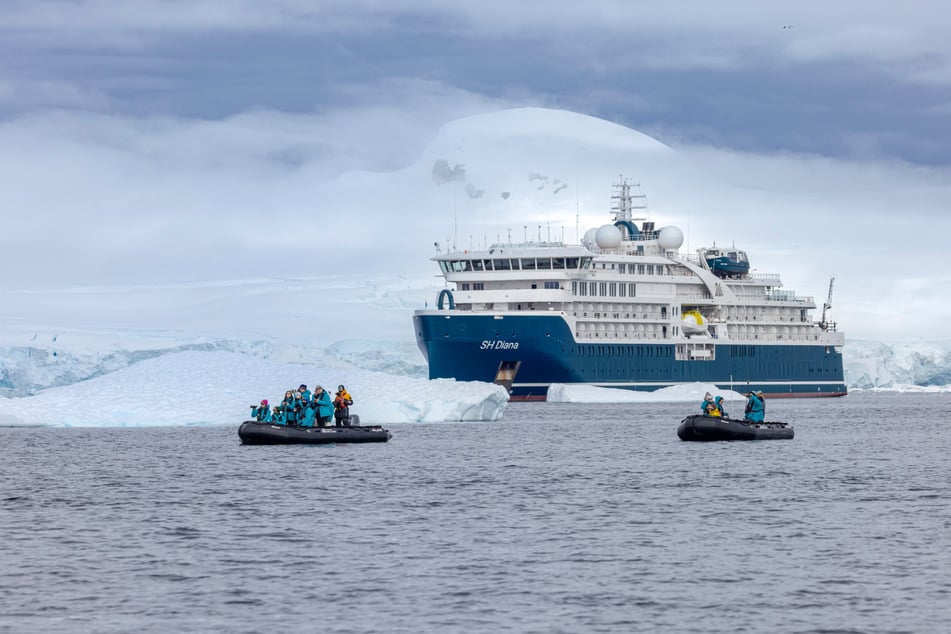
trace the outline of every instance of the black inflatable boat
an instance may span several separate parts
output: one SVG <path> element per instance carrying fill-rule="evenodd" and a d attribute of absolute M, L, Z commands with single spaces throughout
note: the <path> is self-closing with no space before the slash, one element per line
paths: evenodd
<path fill-rule="evenodd" d="M 354 425 L 339 427 L 303 427 L 279 425 L 254 421 L 245 421 L 239 426 L 238 434 L 243 444 L 254 445 L 277 444 L 319 444 L 385 442 L 392 437 L 391 433 L 380 426 L 366 426 Z"/>
<path fill-rule="evenodd" d="M 684 441 L 756 440 L 785 439 L 794 439 L 794 429 L 783 422 L 769 422 L 755 423 L 749 421 L 699 415 L 691 415 L 684 418 L 677 430 L 678 437 Z"/>

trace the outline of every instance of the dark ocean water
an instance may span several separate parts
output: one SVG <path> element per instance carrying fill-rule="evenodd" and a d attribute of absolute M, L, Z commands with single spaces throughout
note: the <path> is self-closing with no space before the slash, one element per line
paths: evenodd
<path fill-rule="evenodd" d="M 395 437 L 387 444 L 311 447 L 247 447 L 239 444 L 235 426 L 131 429 L 0 429 L 0 631 L 19 632 L 905 632 L 948 632 L 951 610 L 951 395 L 854 394 L 840 399 L 768 401 L 768 418 L 793 423 L 797 436 L 791 441 L 683 443 L 675 436 L 676 425 L 694 405 L 512 404 L 501 423 L 388 425 Z"/>

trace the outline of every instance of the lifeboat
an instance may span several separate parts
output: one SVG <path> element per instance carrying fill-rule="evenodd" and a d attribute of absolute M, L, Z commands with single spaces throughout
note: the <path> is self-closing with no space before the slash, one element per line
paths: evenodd
<path fill-rule="evenodd" d="M 743 250 L 731 249 L 709 248 L 711 249 L 704 249 L 702 254 L 706 264 L 710 271 L 719 278 L 730 278 L 743 277 L 749 274 L 750 264 L 747 255 Z"/>
<path fill-rule="evenodd" d="M 697 310 L 690 310 L 682 313 L 681 328 L 685 335 L 689 336 L 694 335 L 707 334 L 708 330 L 708 325 L 702 314 Z"/>

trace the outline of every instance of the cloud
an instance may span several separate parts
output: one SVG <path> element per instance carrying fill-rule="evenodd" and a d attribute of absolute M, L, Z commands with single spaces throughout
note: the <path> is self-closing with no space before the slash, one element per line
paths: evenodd
<path fill-rule="evenodd" d="M 365 108 L 309 116 L 259 110 L 219 120 L 114 117 L 78 112 L 47 112 L 0 123 L 0 173 L 5 174 L 5 223 L 0 245 L 8 261 L 18 265 L 0 270 L 0 288 L 29 288 L 71 285 L 158 284 L 189 281 L 340 275 L 362 280 L 381 273 L 426 276 L 436 273 L 428 258 L 434 241 L 466 248 L 513 239 L 577 239 L 588 229 L 609 222 L 611 185 L 621 173 L 644 185 L 652 220 L 681 227 L 686 237 L 685 253 L 714 242 L 746 249 L 757 272 L 782 273 L 786 288 L 823 300 L 829 276 L 837 276 L 833 315 L 852 337 L 878 339 L 934 329 L 936 315 L 951 313 L 945 294 L 923 295 L 920 284 L 944 257 L 942 236 L 951 233 L 946 211 L 951 173 L 948 168 L 919 166 L 900 161 L 853 161 L 806 154 L 737 152 L 712 146 L 680 145 L 676 151 L 641 133 L 586 115 L 543 109 L 512 109 L 461 118 L 440 126 L 400 109 Z M 431 170 L 439 157 L 452 165 L 466 165 L 466 176 L 486 194 L 474 199 L 459 182 L 434 187 Z M 572 182 L 572 196 L 537 192 L 539 176 L 551 174 Z"/>
<path fill-rule="evenodd" d="M 36 0 L 0 4 L 0 59 L 6 59 L 0 93 L 0 116 L 9 118 L 41 108 L 66 108 L 144 117 L 162 116 L 218 120 L 256 110 L 307 113 L 419 103 L 424 109 L 432 94 L 456 91 L 481 98 L 485 107 L 538 105 L 583 112 L 657 134 L 667 142 L 718 143 L 740 150 L 773 151 L 788 150 L 844 156 L 859 151 L 933 164 L 951 163 L 951 151 L 935 140 L 951 123 L 941 105 L 951 99 L 951 44 L 945 36 L 943 11 L 917 0 L 897 5 L 876 0 L 863 4 L 862 11 L 811 1 L 793 6 L 733 1 L 714 3 L 693 1 L 645 10 L 640 4 L 605 0 L 583 3 L 518 2 L 447 3 L 430 0 L 274 1 L 266 6 L 250 0 L 178 2 L 159 0 L 125 3 L 114 0 Z M 475 111 L 429 117 L 429 123 L 440 123 Z M 283 157 L 290 163 L 307 158 L 292 151 Z M 861 143 L 878 137 L 883 143 Z"/>

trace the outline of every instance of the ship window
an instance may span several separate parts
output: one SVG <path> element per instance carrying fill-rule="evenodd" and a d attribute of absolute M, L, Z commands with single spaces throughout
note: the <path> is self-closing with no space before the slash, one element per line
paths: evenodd
<path fill-rule="evenodd" d="M 654 269 L 654 265 L 647 265 L 647 274 L 650 275 L 654 275 L 655 270 Z"/>
<path fill-rule="evenodd" d="M 483 262 L 480 260 L 475 260 L 471 262 L 471 269 L 471 270 L 478 271 L 483 271 Z"/>
<path fill-rule="evenodd" d="M 625 297 L 626 295 L 626 290 L 627 284 L 623 283 L 622 283 L 618 285 L 619 287 L 618 289 L 619 293 L 618 293 L 620 297 Z"/>
<path fill-rule="evenodd" d="M 473 290 L 484 290 L 484 283 L 480 282 L 477 282 L 473 283 Z"/>
<path fill-rule="evenodd" d="M 521 260 L 521 266 L 522 270 L 536 270 L 535 258 L 525 258 Z"/>
<path fill-rule="evenodd" d="M 544 288 L 549 289 L 558 289 L 560 288 L 559 283 L 558 281 L 548 281 L 544 282 Z"/>
<path fill-rule="evenodd" d="M 610 283 L 609 286 L 609 291 L 608 295 L 613 297 L 617 296 L 617 283 Z"/>
<path fill-rule="evenodd" d="M 470 284 L 468 283 L 462 283 L 461 285 L 461 289 L 462 291 L 466 291 L 470 290 Z"/>
<path fill-rule="evenodd" d="M 565 258 L 552 258 L 552 269 L 565 269 Z"/>
<path fill-rule="evenodd" d="M 509 259 L 497 259 L 493 261 L 495 271 L 496 270 L 510 270 L 510 263 Z"/>
<path fill-rule="evenodd" d="M 633 282 L 628 284 L 629 296 L 632 297 L 636 297 L 636 286 Z"/>
<path fill-rule="evenodd" d="M 637 271 L 638 274 L 644 274 L 645 270 L 645 265 L 641 264 L 640 264 L 638 265 L 637 266 L 638 270 Z"/>
<path fill-rule="evenodd" d="M 607 296 L 607 284 L 608 283 L 602 282 L 600 283 L 599 284 L 599 295 L 602 296 Z"/>
<path fill-rule="evenodd" d="M 551 258 L 538 258 L 537 262 L 538 264 L 538 269 L 548 270 L 552 269 L 552 262 Z"/>
<path fill-rule="evenodd" d="M 594 297 L 597 293 L 597 283 L 593 282 L 588 282 L 589 288 L 589 294 Z"/>
<path fill-rule="evenodd" d="M 566 261 L 566 269 L 575 269 L 579 268 L 579 258 L 567 258 Z"/>

